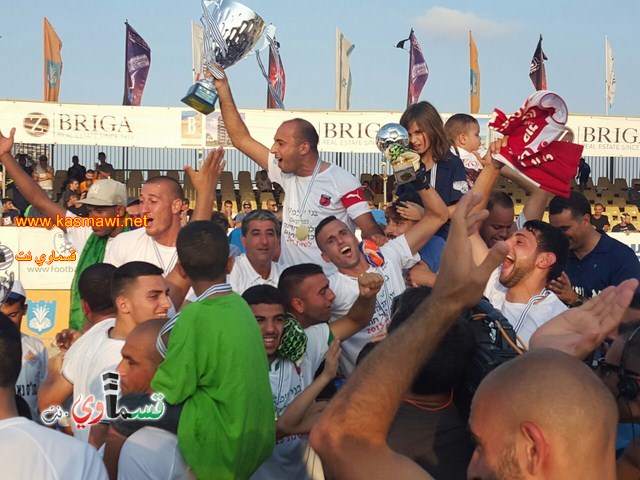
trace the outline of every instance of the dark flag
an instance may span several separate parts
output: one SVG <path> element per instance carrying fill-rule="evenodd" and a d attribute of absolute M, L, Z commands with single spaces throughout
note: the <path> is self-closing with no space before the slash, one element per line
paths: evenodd
<path fill-rule="evenodd" d="M 269 87 L 267 91 L 267 108 L 282 108 L 284 99 L 285 92 L 286 78 L 284 68 L 281 59 L 279 51 L 280 44 L 274 38 L 269 47 L 269 64 L 268 68 L 269 80 Z"/>
<path fill-rule="evenodd" d="M 150 48 L 141 36 L 125 21 L 126 29 L 125 79 L 123 105 L 130 105 L 139 106 L 141 101 L 149 70 L 151 58 Z"/>
<path fill-rule="evenodd" d="M 536 90 L 546 90 L 547 88 L 546 73 L 544 64 L 544 60 L 548 60 L 542 49 L 542 35 L 540 35 L 539 40 L 530 65 L 530 78 Z"/>
<path fill-rule="evenodd" d="M 401 41 L 395 46 L 398 48 L 403 48 L 406 41 L 410 41 L 410 60 L 409 77 L 408 92 L 407 107 L 417 102 L 424 86 L 428 78 L 429 70 L 416 37 L 412 28 L 409 38 Z"/>

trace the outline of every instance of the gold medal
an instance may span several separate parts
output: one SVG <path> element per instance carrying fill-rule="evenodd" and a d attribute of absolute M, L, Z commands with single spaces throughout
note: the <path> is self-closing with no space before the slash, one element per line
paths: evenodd
<path fill-rule="evenodd" d="M 295 234 L 298 240 L 303 241 L 307 239 L 309 235 L 309 227 L 306 225 L 299 225 L 296 229 Z"/>

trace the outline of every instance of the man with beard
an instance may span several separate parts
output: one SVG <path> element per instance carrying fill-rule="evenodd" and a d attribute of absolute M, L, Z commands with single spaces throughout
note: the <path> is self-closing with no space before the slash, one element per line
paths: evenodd
<path fill-rule="evenodd" d="M 547 282 L 561 274 L 569 253 L 569 241 L 561 230 L 539 220 L 532 220 L 527 222 L 505 242 L 509 247 L 509 253 L 501 266 L 493 272 L 485 289 L 484 294 L 497 309 L 507 318 L 526 347 L 532 334 L 544 323 L 567 309 L 563 302 L 552 292 L 546 289 Z M 475 233 L 471 238 L 475 263 L 482 263 L 489 250 L 479 234 Z"/>

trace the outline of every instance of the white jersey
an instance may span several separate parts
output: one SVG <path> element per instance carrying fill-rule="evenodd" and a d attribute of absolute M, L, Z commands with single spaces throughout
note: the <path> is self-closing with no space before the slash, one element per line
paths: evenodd
<path fill-rule="evenodd" d="M 83 226 L 81 227 L 73 227 L 67 228 L 66 238 L 71 244 L 76 252 L 76 256 L 79 260 L 81 252 L 82 252 L 90 236 L 93 232 L 92 228 L 87 226 Z M 113 242 L 115 237 L 108 237 L 105 252 L 105 257 Z M 66 215 L 67 218 L 74 218 L 78 216 L 67 210 Z"/>
<path fill-rule="evenodd" d="M 270 365 L 269 375 L 275 410 L 278 416 L 282 415 L 290 403 L 306 388 L 312 383 L 317 370 L 324 359 L 329 347 L 330 329 L 325 323 L 312 326 L 304 330 L 307 335 L 307 348 L 299 369 L 294 362 L 286 359 L 278 358 Z M 304 435 L 291 435 L 278 440 L 272 454 L 252 476 L 252 480 L 269 480 L 292 479 L 304 480 L 316 477 L 319 472 L 311 472 L 311 464 L 306 460 L 309 454 L 308 437 Z"/>
<path fill-rule="evenodd" d="M 117 236 L 110 247 L 106 252 L 104 262 L 118 267 L 128 262 L 135 261 L 144 261 L 157 266 L 164 271 L 164 276 L 171 272 L 177 261 L 177 252 L 176 247 L 170 247 L 159 244 L 153 238 L 146 234 L 146 228 L 141 228 L 122 233 Z"/>
<path fill-rule="evenodd" d="M 20 417 L 0 420 L 0 465 L 2 465 L 2 478 L 11 479 L 32 479 L 47 480 L 80 479 L 107 480 L 108 476 L 102 460 L 96 450 L 90 446 L 52 429 L 41 426 L 30 420 Z"/>
<path fill-rule="evenodd" d="M 277 263 L 272 262 L 270 274 L 267 279 L 263 279 L 254 269 L 246 255 L 247 254 L 243 254 L 236 257 L 231 273 L 227 277 L 227 281 L 232 287 L 233 291 L 241 295 L 249 288 L 256 285 L 268 284 L 277 288 L 281 269 Z"/>
<path fill-rule="evenodd" d="M 528 303 L 513 303 L 505 300 L 507 289 L 499 281 L 501 266 L 492 273 L 485 289 L 484 294 L 495 308 L 500 311 L 513 327 L 516 333 L 528 349 L 529 341 L 534 332 L 545 323 L 557 315 L 567 310 L 567 306 L 552 292 L 545 289 L 538 295 L 531 298 Z"/>
<path fill-rule="evenodd" d="M 322 266 L 327 273 L 336 269 L 332 264 L 323 261 L 315 239 L 315 227 L 325 218 L 332 215 L 346 224 L 351 231 L 355 231 L 355 218 L 371 211 L 365 199 L 361 186 L 353 175 L 340 167 L 332 164 L 325 170 L 320 172 L 315 176 L 302 177 L 282 172 L 274 156 L 270 153 L 268 163 L 268 172 L 271 180 L 280 184 L 286 194 L 283 206 L 283 214 L 280 263 L 283 268 L 303 263 L 313 263 Z M 299 239 L 296 235 L 296 230 L 301 225 L 309 229 L 306 239 Z"/>
<path fill-rule="evenodd" d="M 195 480 L 195 476 L 186 464 L 178 446 L 178 440 L 176 434 L 154 427 L 144 427 L 131 435 L 124 443 L 120 455 L 118 465 L 118 480 Z"/>
<path fill-rule="evenodd" d="M 33 421 L 39 421 L 37 402 L 37 396 L 39 387 L 44 380 L 47 374 L 47 369 L 48 355 L 45 347 L 43 343 L 40 339 L 21 333 L 22 355 L 22 364 L 19 376 L 16 383 L 16 394 L 22 397 L 28 403 Z"/>
<path fill-rule="evenodd" d="M 358 356 L 362 348 L 375 336 L 385 332 L 390 321 L 392 303 L 394 298 L 402 293 L 406 288 L 403 276 L 403 269 L 408 269 L 415 265 L 420 259 L 418 254 L 412 254 L 404 234 L 387 242 L 380 250 L 384 258 L 384 263 L 382 267 L 370 267 L 367 272 L 380 273 L 384 279 L 384 283 L 376 298 L 376 306 L 374 314 L 369 324 L 359 332 L 342 343 L 341 370 L 345 376 L 349 376 L 353 370 Z M 359 295 L 358 279 L 338 272 L 329 276 L 330 287 L 336 296 L 332 307 L 331 322 L 346 315 L 354 304 Z"/>
<path fill-rule="evenodd" d="M 73 403 L 82 395 L 83 401 L 92 394 L 96 402 L 105 401 L 103 386 L 102 374 L 109 371 L 114 372 L 122 358 L 121 353 L 125 341 L 109 338 L 109 330 L 115 326 L 115 319 L 111 318 L 101 321 L 92 327 L 70 347 L 65 356 L 62 367 L 62 374 L 73 386 Z M 72 422 L 75 438 L 87 442 L 89 438 L 90 426 L 80 429 Z"/>

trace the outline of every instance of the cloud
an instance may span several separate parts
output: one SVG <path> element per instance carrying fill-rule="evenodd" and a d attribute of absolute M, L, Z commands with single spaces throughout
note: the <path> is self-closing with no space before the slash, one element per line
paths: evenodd
<path fill-rule="evenodd" d="M 465 12 L 437 6 L 434 6 L 421 15 L 415 18 L 415 23 L 418 29 L 435 36 L 447 38 L 458 38 L 463 35 L 467 36 L 470 29 L 475 36 L 481 36 L 487 38 L 493 38 L 510 36 L 517 29 L 517 25 L 513 23 L 498 22 L 491 20 L 478 17 L 475 13 L 469 11 Z"/>

